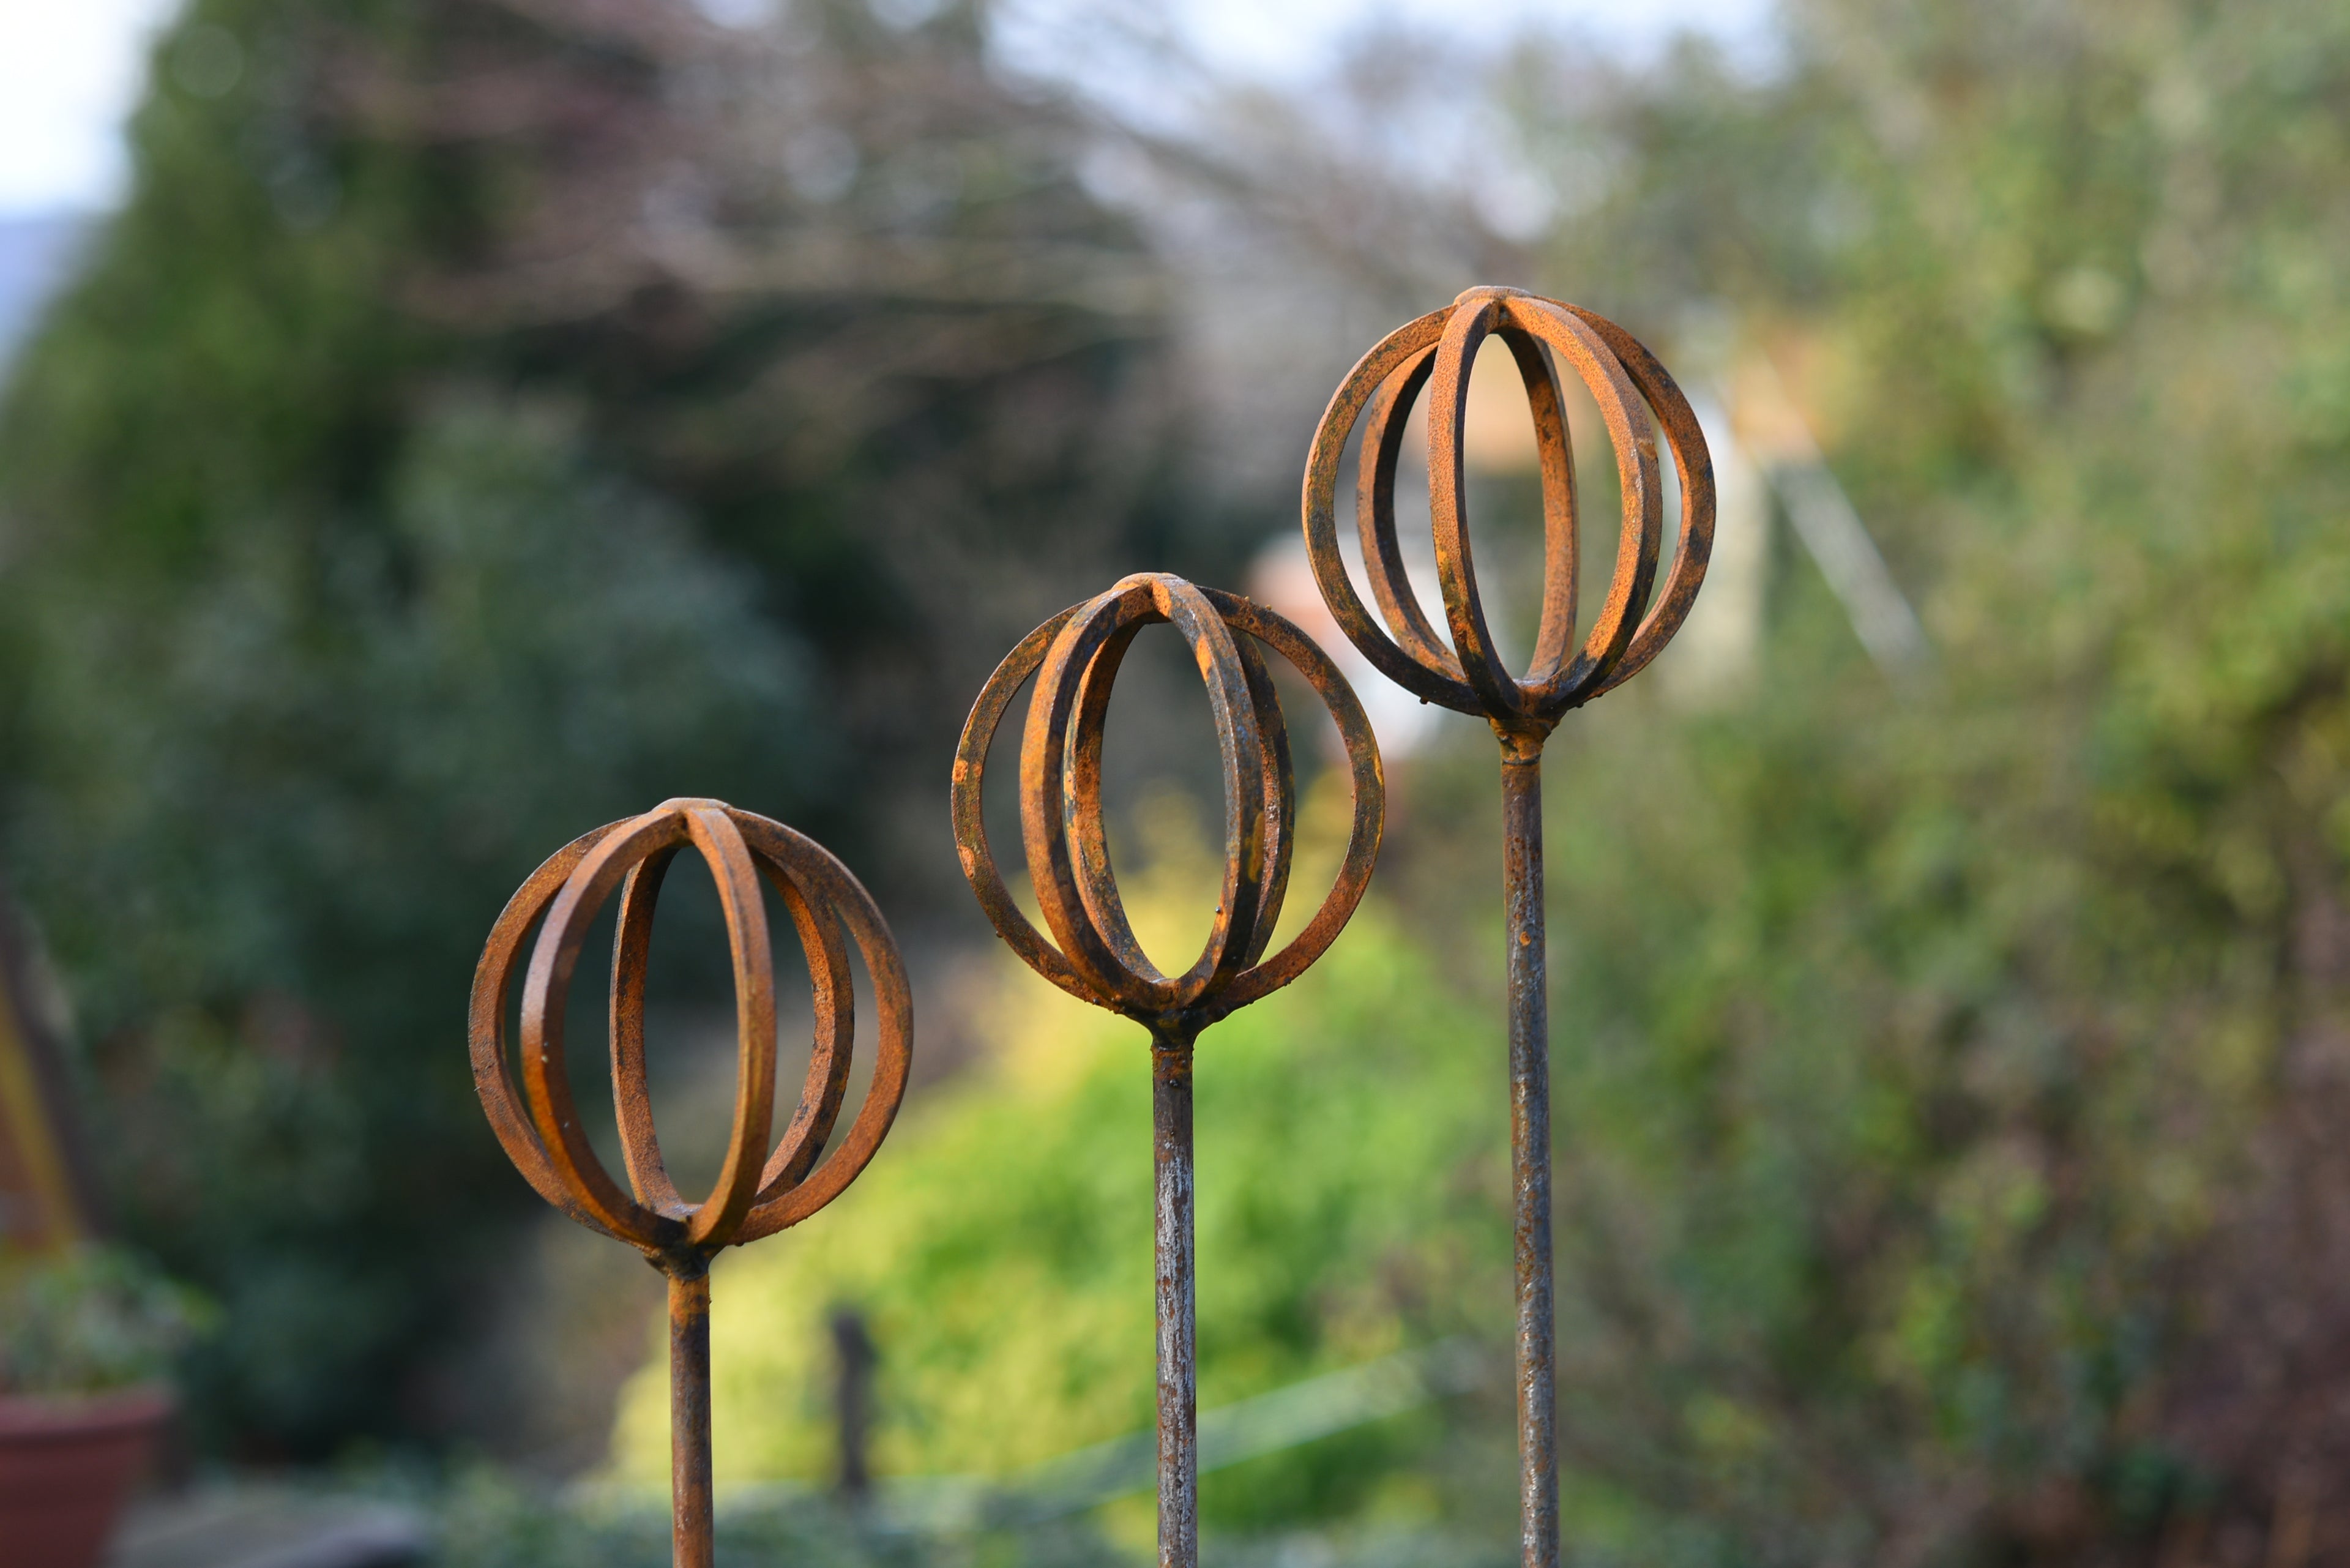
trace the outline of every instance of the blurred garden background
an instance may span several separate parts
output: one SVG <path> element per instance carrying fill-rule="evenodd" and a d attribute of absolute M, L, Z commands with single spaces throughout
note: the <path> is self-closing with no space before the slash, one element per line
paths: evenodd
<path fill-rule="evenodd" d="M 148 40 L 122 177 L 102 211 L 0 220 L 0 875 L 40 950 L 109 1231 L 208 1303 L 179 1366 L 182 1477 L 263 1476 L 400 1499 L 449 1568 L 665 1562 L 659 1278 L 533 1198 L 488 1135 L 466 1071 L 463 1009 L 478 946 L 510 890 L 570 837 L 673 794 L 717 794 L 821 837 L 876 891 L 915 973 L 917 1083 L 890 1144 L 840 1203 L 715 1274 L 722 1562 L 1097 1564 L 1144 1559 L 1149 1503 L 1131 1493 L 1022 1510 L 1056 1464 L 1150 1423 L 1148 1093 L 1141 1033 L 1053 994 L 993 942 L 957 871 L 944 790 L 961 717 L 996 659 L 1041 618 L 1129 570 L 1170 569 L 1307 615 L 1295 540 L 1305 445 L 1333 387 L 1381 334 L 1478 282 L 1529 286 L 1600 310 L 1649 342 L 1702 407 L 1723 481 L 1723 538 L 1698 618 L 1652 674 L 1565 723 L 1548 755 L 1565 1533 L 1577 1564 L 2267 1564 L 2350 1563 L 2350 5 L 2338 0 L 1804 0 L 1620 16 L 1581 5 L 1336 12 L 1257 56 L 1247 13 L 1051 0 L 188 0 Z M 1208 1038 L 1199 1065 L 1202 1407 L 1308 1414 L 1202 1479 L 1209 1561 L 1288 1566 L 1515 1561 L 1496 786 L 1482 728 L 1394 701 L 1363 673 L 1389 747 L 1390 836 L 1370 900 L 1321 967 Z M 1163 955 L 1205 927 L 1203 705 L 1172 658 L 1139 672 L 1112 728 L 1117 843 Z M 681 888 L 655 963 L 664 1128 L 717 1132 L 733 1075 L 707 883 Z M 1523 400 L 1503 381 L 1471 408 L 1478 550 L 1523 649 L 1541 523 Z M 835 1502 L 835 1318 L 851 1311 L 877 1350 L 874 1502 Z M 1605 432 L 1579 426 L 1590 550 L 1613 548 Z M 1344 782 L 1311 763 L 1309 836 Z"/>

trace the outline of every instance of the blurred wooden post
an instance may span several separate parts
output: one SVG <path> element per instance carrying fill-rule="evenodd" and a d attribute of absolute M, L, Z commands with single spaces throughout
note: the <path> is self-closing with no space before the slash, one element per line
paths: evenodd
<path fill-rule="evenodd" d="M 831 1328 L 837 1356 L 837 1411 L 839 1438 L 837 1488 L 844 1504 L 860 1509 L 870 1497 L 871 1479 L 868 1455 L 873 1415 L 872 1385 L 878 1355 L 862 1314 L 855 1308 L 843 1306 L 831 1314 Z"/>

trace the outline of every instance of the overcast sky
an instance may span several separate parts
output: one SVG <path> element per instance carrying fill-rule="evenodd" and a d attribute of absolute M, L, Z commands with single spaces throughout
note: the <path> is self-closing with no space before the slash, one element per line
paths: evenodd
<path fill-rule="evenodd" d="M 139 91 L 148 42 L 180 0 L 0 0 L 0 215 L 103 208 L 118 197 L 124 175 L 119 128 Z M 1175 0 L 1177 25 L 1201 59 L 1224 71 L 1291 81 L 1314 75 L 1338 38 L 1368 22 L 1386 17 L 1432 27 L 1471 15 L 1480 32 L 1508 33 L 1520 21 L 1562 22 L 1615 47 L 1638 52 L 1680 28 L 1697 27 L 1734 36 L 1758 34 L 1770 0 L 1482 0 L 1471 11 L 1461 0 Z M 1039 0 L 1025 8 L 1059 18 L 1076 13 L 1087 0 Z M 740 16 L 763 0 L 700 0 L 714 16 Z M 884 5 L 920 6 L 925 0 L 878 0 Z"/>

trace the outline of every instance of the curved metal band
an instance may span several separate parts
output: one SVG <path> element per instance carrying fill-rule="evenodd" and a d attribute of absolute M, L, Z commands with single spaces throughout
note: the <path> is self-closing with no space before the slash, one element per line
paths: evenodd
<path fill-rule="evenodd" d="M 1710 459 L 1692 411 L 1668 373 L 1628 333 L 1589 312 L 1512 290 L 1474 289 L 1449 307 L 1401 327 L 1364 357 L 1336 392 L 1309 452 L 1303 511 L 1309 556 L 1326 603 L 1347 635 L 1378 670 L 1424 700 L 1487 718 L 1504 728 L 1544 731 L 1566 711 L 1609 690 L 1645 665 L 1679 627 L 1701 581 L 1711 541 L 1714 497 Z M 1487 334 L 1498 333 L 1512 350 L 1528 392 L 1542 462 L 1545 540 L 1544 608 L 1534 657 L 1524 680 L 1511 677 L 1494 651 L 1476 588 L 1461 489 L 1468 367 Z M 1574 367 L 1603 411 L 1617 457 L 1624 520 L 1608 599 L 1583 647 L 1571 659 L 1577 588 L 1575 477 L 1563 407 L 1545 349 Z M 1443 646 L 1417 606 L 1395 537 L 1394 474 L 1405 414 L 1423 386 L 1428 387 L 1431 524 L 1451 647 Z M 1336 538 L 1335 496 L 1342 450 L 1366 412 L 1357 521 L 1374 595 L 1394 639 L 1373 620 L 1350 583 Z M 1681 484 L 1681 515 L 1675 558 L 1665 588 L 1647 608 L 1660 543 L 1659 484 L 1651 410 L 1664 427 Z"/>
<path fill-rule="evenodd" d="M 518 1095 L 508 1065 L 509 1040 L 504 1013 L 514 971 L 523 940 L 588 851 L 626 822 L 603 825 L 577 838 L 545 860 L 511 897 L 493 927 L 477 966 L 469 1002 L 468 1030 L 470 1055 L 476 1093 L 495 1136 L 522 1177 L 544 1199 L 583 1225 L 634 1245 L 646 1244 L 592 1214 L 557 1174 Z M 682 1235 L 682 1226 L 672 1220 L 658 1232 L 657 1246 Z"/>
<path fill-rule="evenodd" d="M 838 924 L 827 906 L 804 893 L 796 872 L 752 843 L 751 857 L 785 903 L 808 961 L 815 1033 L 803 1093 L 789 1124 L 763 1168 L 750 1203 L 766 1202 L 804 1179 L 828 1137 L 845 1097 L 853 1051 L 855 1015 L 853 976 Z M 610 1021 L 616 1112 L 630 1184 L 639 1200 L 658 1211 L 681 1218 L 697 1214 L 678 1196 L 661 1158 L 654 1128 L 644 1049 L 643 990 L 655 904 L 673 849 L 649 857 L 624 880 L 616 931 Z M 766 820 L 723 807 L 738 830 Z M 764 1124 L 748 1154 L 754 1158 L 764 1146 Z M 747 1051 L 741 1072 L 749 1071 Z"/>
<path fill-rule="evenodd" d="M 557 1176 L 604 1224 L 642 1245 L 670 1217 L 654 1214 L 615 1183 L 588 1142 L 570 1089 L 563 1041 L 567 994 L 588 921 L 637 861 L 691 838 L 681 814 L 658 810 L 622 824 L 588 851 L 548 906 L 524 975 L 517 1057 L 525 1098 L 536 1132 Z M 713 864 L 712 874 L 723 888 L 726 872 Z"/>
<path fill-rule="evenodd" d="M 733 1240 L 744 1243 L 797 1224 L 831 1202 L 861 1173 L 878 1151 L 903 1102 L 910 1064 L 913 1023 L 910 984 L 897 944 L 879 907 L 848 868 L 816 841 L 779 822 L 736 810 L 730 813 L 754 851 L 798 881 L 812 901 L 844 926 L 863 960 L 876 998 L 877 1042 L 873 1076 L 857 1116 L 838 1143 L 805 1177 L 785 1187 L 776 1163 L 784 1160 L 788 1143 L 779 1147 L 757 1201 Z M 820 1149 L 830 1130 L 829 1116 L 806 1147 Z"/>
<path fill-rule="evenodd" d="M 1030 967 L 1080 999 L 1149 1023 L 1174 1011 L 1202 1025 L 1293 981 L 1336 938 L 1366 890 L 1383 828 L 1384 778 L 1368 720 L 1335 664 L 1295 625 L 1248 600 L 1149 573 L 1053 618 L 1023 640 L 992 674 L 974 704 L 957 751 L 952 794 L 955 835 L 966 877 L 998 933 Z M 1228 786 L 1224 902 L 1199 965 L 1170 982 L 1143 959 L 1125 921 L 1103 846 L 1098 750 L 1110 680 L 1134 631 L 1164 618 L 1186 634 L 1210 687 Z M 1254 643 L 1269 647 L 1296 667 L 1331 711 L 1347 753 L 1355 813 L 1347 854 L 1335 885 L 1308 925 L 1272 959 L 1263 959 L 1284 899 L 1295 836 L 1295 790 L 1277 695 Z M 982 807 L 988 749 L 1014 693 L 1033 674 L 1038 678 L 1022 753 L 1022 816 L 1040 900 L 1066 950 L 1039 932 L 1012 900 L 987 841 Z"/>
<path fill-rule="evenodd" d="M 1409 656 L 1465 685 L 1468 680 L 1458 658 L 1428 623 L 1409 582 L 1398 539 L 1394 501 L 1396 472 L 1406 427 L 1405 415 L 1438 365 L 1438 348 L 1430 346 L 1411 357 L 1379 387 L 1365 419 L 1357 485 L 1357 529 L 1373 595 L 1388 627 Z M 1537 340 L 1505 317 L 1490 327 L 1507 345 L 1521 373 L 1536 433 L 1544 519 L 1544 603 L 1527 681 L 1538 685 L 1552 679 L 1571 650 L 1578 609 L 1578 538 L 1575 478 L 1559 382 Z M 1455 410 L 1453 441 L 1431 439 L 1458 452 L 1458 432 L 1465 421 Z M 1456 377 L 1456 400 L 1465 396 L 1466 380 Z M 1458 511 L 1456 485 L 1446 500 Z M 1462 348 L 1459 358 L 1473 363 L 1472 350 Z"/>
<path fill-rule="evenodd" d="M 1212 629 L 1193 649 L 1202 669 L 1215 669 L 1221 686 L 1231 687 L 1225 652 L 1236 657 L 1258 740 L 1253 749 L 1240 736 L 1230 757 L 1220 754 L 1238 785 L 1238 798 L 1227 794 L 1227 883 L 1216 924 L 1191 971 L 1166 987 L 1164 1006 L 1181 1006 L 1183 990 L 1201 991 L 1259 958 L 1281 908 L 1295 846 L 1288 815 L 1294 787 L 1286 726 L 1262 656 L 1253 643 L 1231 639 L 1202 599 L 1191 615 L 1193 624 Z M 1101 796 L 1101 752 L 1110 691 L 1126 648 L 1144 626 L 1167 619 L 1151 605 L 1112 633 L 1082 673 L 1060 790 L 1063 819 L 1087 918 L 1119 958 L 1127 977 L 1157 978 L 1158 971 L 1131 933 L 1110 862 Z M 1047 800 L 1056 793 L 1052 782 L 1039 780 Z M 1201 591 L 1179 581 L 1180 590 L 1195 596 Z"/>
<path fill-rule="evenodd" d="M 1471 714 L 1484 711 L 1454 662 L 1416 658 L 1386 636 L 1366 608 L 1349 579 L 1336 540 L 1335 500 L 1344 449 L 1364 410 L 1389 379 L 1434 347 L 1451 312 L 1449 306 L 1405 324 L 1377 344 L 1354 367 L 1334 394 L 1309 448 L 1302 509 L 1310 563 L 1326 603 L 1346 635 L 1381 674 L 1422 700 Z M 1408 590 L 1397 597 L 1399 605 L 1409 608 L 1413 626 L 1426 627 Z M 1401 582 L 1400 557 L 1395 561 L 1396 581 Z M 1435 633 L 1429 628 L 1423 637 L 1432 646 Z M 1386 502 L 1392 508 L 1391 487 Z"/>
<path fill-rule="evenodd" d="M 1657 593 L 1625 653 L 1607 673 L 1573 699 L 1577 705 L 1606 693 L 1646 668 L 1679 629 L 1693 604 L 1708 566 L 1715 525 L 1716 487 L 1709 450 L 1697 416 L 1668 370 L 1643 344 L 1617 324 L 1584 308 L 1562 302 L 1544 300 L 1539 303 L 1576 317 L 1596 333 L 1612 351 L 1660 423 L 1674 459 L 1681 500 L 1674 559 L 1662 589 Z"/>
<path fill-rule="evenodd" d="M 501 1144 L 534 1189 L 579 1221 L 651 1252 L 685 1246 L 706 1253 L 779 1230 L 815 1211 L 847 1185 L 877 1149 L 902 1098 L 910 1054 L 910 1002 L 902 963 L 876 906 L 838 860 L 791 828 L 713 801 L 679 800 L 581 836 L 534 871 L 500 916 L 477 969 L 468 1027 L 476 1089 Z M 724 1165 L 709 1198 L 691 1207 L 680 1199 L 661 1160 L 645 1087 L 642 1004 L 652 909 L 670 860 L 689 842 L 711 867 L 725 916 L 736 981 L 738 1039 L 737 1103 Z M 616 1104 L 633 1197 L 615 1184 L 579 1131 L 563 1049 L 564 1000 L 588 925 L 617 886 L 623 891 L 614 956 L 612 1020 Z M 759 875 L 764 874 L 783 897 L 809 961 L 817 1034 L 802 1097 L 780 1144 L 767 1154 L 775 1087 L 775 988 Z M 845 1098 L 854 1033 L 853 978 L 839 931 L 846 924 L 875 983 L 880 1034 L 874 1080 L 857 1122 L 830 1158 L 816 1165 Z M 522 997 L 521 1104 L 506 1064 L 504 1010 L 524 935 L 543 917 Z"/>
<path fill-rule="evenodd" d="M 1348 763 L 1353 812 L 1347 846 L 1333 886 L 1313 919 L 1279 952 L 1237 975 L 1214 1001 L 1220 1017 L 1290 983 L 1323 954 L 1345 927 L 1367 888 L 1384 832 L 1384 784 L 1383 766 L 1367 714 L 1336 664 L 1304 630 L 1270 609 L 1217 589 L 1200 590 L 1231 626 L 1279 652 L 1306 680 L 1326 705 L 1338 731 Z M 1271 936 L 1269 922 L 1260 942 Z"/>
<path fill-rule="evenodd" d="M 1083 606 L 1061 611 L 1033 630 L 1003 659 L 983 685 L 959 739 L 950 787 L 952 827 L 962 867 L 983 910 L 1002 939 L 1024 962 L 1066 992 L 1096 1005 L 1114 1009 L 1119 1004 L 1087 979 L 1024 916 L 1008 890 L 989 844 L 983 815 L 983 786 L 989 749 L 1013 698 L 1042 663 L 1052 640 Z"/>
<path fill-rule="evenodd" d="M 1021 753 L 1022 820 L 1030 873 L 1042 910 L 1064 953 L 1095 985 L 1129 1007 L 1156 1013 L 1181 1011 L 1247 964 L 1260 918 L 1277 918 L 1278 901 L 1265 908 L 1269 867 L 1287 859 L 1267 838 L 1285 826 L 1266 732 L 1281 724 L 1277 702 L 1264 714 L 1224 621 L 1192 585 L 1166 574 L 1138 574 L 1082 607 L 1050 645 L 1038 673 Z M 1144 625 L 1170 622 L 1190 645 L 1208 691 L 1224 783 L 1224 869 L 1217 912 L 1201 957 L 1184 974 L 1170 979 L 1149 962 L 1130 931 L 1108 861 L 1101 818 L 1099 748 L 1109 691 L 1125 649 Z"/>
<path fill-rule="evenodd" d="M 1590 670 L 1610 667 L 1631 639 L 1636 610 L 1647 598 L 1658 552 L 1660 511 L 1654 428 L 1621 366 L 1581 321 L 1554 311 L 1520 309 L 1521 300 L 1502 296 L 1477 308 L 1456 308 L 1436 357 L 1429 425 L 1431 514 L 1438 568 L 1455 645 L 1469 678 L 1489 706 L 1506 701 L 1530 718 L 1554 720 L 1565 707 L 1553 703 Z M 1544 617 L 1555 646 L 1548 670 L 1537 666 L 1523 681 L 1512 679 L 1494 649 L 1477 594 L 1461 490 L 1469 365 L 1491 319 L 1513 324 L 1574 367 L 1597 402 L 1617 455 L 1623 524 L 1611 589 L 1583 651 L 1563 670 L 1557 667 L 1569 638 L 1555 628 L 1562 616 L 1570 626 L 1575 608 L 1551 594 Z M 1562 422 L 1547 434 L 1564 446 Z"/>

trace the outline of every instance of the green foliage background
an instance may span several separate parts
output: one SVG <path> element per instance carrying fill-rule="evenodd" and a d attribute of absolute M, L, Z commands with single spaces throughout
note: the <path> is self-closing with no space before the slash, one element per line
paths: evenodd
<path fill-rule="evenodd" d="M 78 997 L 110 1206 L 129 1237 L 222 1303 L 224 1325 L 188 1368 L 207 1441 L 254 1457 L 319 1458 L 361 1436 L 442 1439 L 482 1406 L 460 1361 L 495 1304 L 471 1287 L 532 1208 L 483 1134 L 463 1060 L 461 1007 L 481 933 L 537 856 L 588 827 L 683 793 L 738 798 L 823 835 L 898 902 L 952 876 L 931 794 L 973 670 L 1154 525 L 1141 489 L 1169 441 L 1147 255 L 1131 229 L 1076 187 L 1072 116 L 1055 99 L 1009 92 L 983 66 L 974 16 L 951 8 L 910 35 L 847 3 L 807 9 L 802 34 L 756 48 L 675 8 L 197 0 L 155 46 L 152 88 L 132 127 L 133 189 L 16 365 L 0 416 L 0 851 Z M 821 131 L 844 146 L 820 182 L 778 171 L 776 142 Z"/>
<path fill-rule="evenodd" d="M 2350 1366 L 2350 638 L 2349 13 L 2338 5 L 1807 2 L 1762 65 L 1693 44 L 1639 67 L 1539 36 L 1486 56 L 1374 39 L 1307 105 L 1235 91 L 1185 145 L 1136 134 L 1178 216 L 1205 210 L 1315 290 L 1275 346 L 1312 360 L 1297 430 L 1368 336 L 1479 279 L 1540 286 L 1623 319 L 1698 379 L 1765 355 L 1790 386 L 1937 646 L 1929 676 L 1889 683 L 1791 543 L 1772 562 L 1768 637 L 1741 701 L 1693 714 L 1638 682 L 1562 730 L 1549 765 L 1565 1414 L 1575 1551 L 1594 1563 L 2313 1562 L 2350 1553 L 2350 1515 L 2321 1481 L 2350 1463 L 2335 1389 Z M 227 1328 L 197 1373 L 213 1429 L 251 1452 L 325 1453 L 366 1431 L 432 1432 L 453 1288 L 506 1234 L 452 1033 L 473 940 L 536 851 L 671 792 L 733 793 L 832 838 L 909 909 L 957 901 L 935 801 L 957 706 L 1000 649 L 1079 589 L 1146 564 L 1225 575 L 1235 521 L 1284 514 L 1288 493 L 1213 493 L 1165 368 L 1183 225 L 1145 234 L 1088 195 L 1076 171 L 1110 124 L 992 75 L 978 9 L 898 30 L 845 1 L 796 8 L 795 44 L 728 73 L 632 11 L 206 0 L 162 51 L 132 200 L 20 367 L 0 421 L 0 750 L 8 862 L 76 986 L 127 1228 L 224 1303 Z M 1377 903 L 1313 977 L 1212 1036 L 1201 1073 L 1203 1350 L 1211 1403 L 1445 1333 L 1500 1339 L 1499 1059 L 1491 753 L 1468 732 L 1404 773 Z M 874 1312 L 887 1357 L 891 1465 L 986 1472 L 1141 1425 L 1147 1405 L 1139 1051 L 1009 971 L 989 986 L 1005 1054 L 918 1111 L 838 1210 L 721 1275 L 722 1455 L 761 1475 L 819 1465 L 816 1314 L 850 1295 Z M 1396 1511 L 1474 1544 L 1507 1534 L 1505 1412 L 1475 1397 L 1220 1477 L 1211 1498 L 1227 1527 Z M 1413 139 L 1462 108 L 1547 205 L 1503 210 Z M 489 131 L 444 86 L 491 62 L 546 90 L 519 130 Z M 858 150 L 840 187 L 779 175 L 804 103 Z M 242 39 L 242 85 L 206 97 L 171 64 L 199 25 Z M 649 1383 L 621 1424 L 623 1465 L 652 1469 Z"/>
<path fill-rule="evenodd" d="M 1694 718 L 1630 689 L 1561 731 L 1550 772 L 1565 1413 L 1576 1549 L 1593 1562 L 2246 1561 L 2350 1546 L 2350 1521 L 2311 1489 L 2350 1439 L 2318 1394 L 2344 1375 L 2342 1116 L 2350 981 L 2350 561 L 2341 282 L 2350 21 L 2337 7 L 1845 5 L 1794 7 L 1786 68 L 1758 79 L 1700 48 L 1641 75 L 1530 44 L 1485 80 L 1570 215 L 1523 244 L 1486 236 L 1467 265 L 1594 304 L 1661 341 L 1695 299 L 1782 367 L 1937 645 L 1933 673 L 1904 687 L 1870 666 L 1803 557 L 1774 563 L 1771 640 L 1744 701 Z M 1382 898 L 1466 986 L 1461 1024 L 1378 1018 L 1378 1046 L 1420 1071 L 1471 1071 L 1499 1009 L 1490 977 L 1491 766 L 1474 740 L 1413 772 Z M 1374 157 L 1292 120 L 1232 133 L 1222 171 L 1337 169 L 1371 182 Z M 1451 65 L 1383 57 L 1366 107 L 1401 125 L 1460 91 Z M 1297 253 L 1400 295 L 1410 245 L 1364 254 L 1354 230 L 1304 216 Z M 1036 1217 L 968 1293 L 1024 1303 L 1062 1222 Z M 1203 1245 L 1203 1280 L 1296 1262 L 1280 1293 L 1312 1300 L 1314 1252 Z M 906 1376 L 941 1388 L 1034 1364 L 1032 1349 L 975 1369 L 910 1328 Z M 1019 1095 L 977 1088 L 938 1147 L 1021 1120 Z M 876 1225 L 920 1227 L 896 1257 L 929 1257 L 956 1221 L 908 1197 Z M 986 1213 L 1028 1187 L 975 1159 L 954 1213 Z M 975 1464 L 993 1407 L 944 1450 Z M 1441 1186 L 1465 1142 L 1399 1185 Z M 1204 1334 L 1243 1331 L 1239 1307 L 1208 1308 Z M 1464 1489 L 1461 1528 L 1500 1528 Z M 1336 1360 L 1344 1312 L 1318 1320 Z M 1464 1305 L 1492 1287 L 1461 1270 Z"/>
<path fill-rule="evenodd" d="M 882 1351 L 879 1471 L 1003 1479 L 1077 1447 L 1148 1429 L 1153 1420 L 1150 1113 L 1148 1038 L 1135 1026 L 1045 987 L 1006 956 L 970 1002 L 989 1013 L 992 1064 L 910 1119 L 867 1179 L 784 1245 L 729 1256 L 712 1277 L 713 1440 L 723 1480 L 827 1476 L 835 1459 L 826 1315 L 844 1303 L 862 1310 Z M 1505 1116 L 1472 1014 L 1383 910 L 1372 909 L 1306 979 L 1204 1035 L 1196 1075 L 1201 1399 L 1207 1408 L 1469 1329 L 1506 1331 L 1509 1255 Z M 1429 1450 L 1430 1424 L 1401 1418 L 1208 1477 L 1201 1497 L 1211 1520 L 1257 1524 L 1429 1501 L 1399 1457 Z M 1213 898 L 1215 871 L 1180 801 L 1161 801 L 1152 814 L 1149 875 L 1128 877 L 1127 901 L 1147 944 L 1170 956 Z M 650 1485 L 668 1473 L 667 1370 L 642 1373 L 625 1397 L 615 1456 L 621 1475 Z M 1344 778 L 1317 798 L 1298 877 L 1301 900 L 1334 869 L 1347 827 Z"/>

